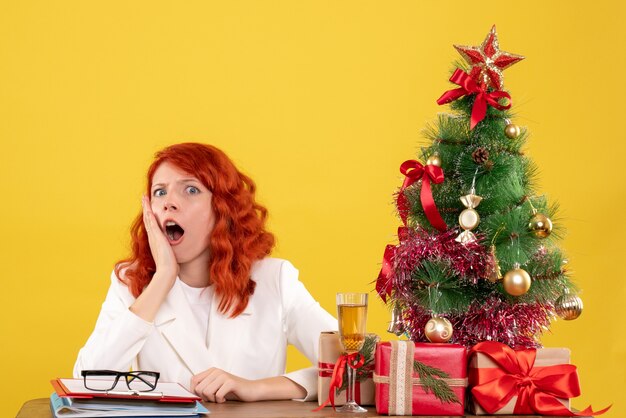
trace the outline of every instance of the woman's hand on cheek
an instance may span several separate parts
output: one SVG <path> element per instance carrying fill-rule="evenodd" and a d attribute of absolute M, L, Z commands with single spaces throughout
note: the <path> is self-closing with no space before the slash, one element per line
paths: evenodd
<path fill-rule="evenodd" d="M 191 378 L 191 390 L 205 401 L 220 403 L 230 400 L 251 401 L 259 400 L 259 390 L 260 383 L 233 375 L 217 368 L 211 368 Z"/>
<path fill-rule="evenodd" d="M 143 212 L 143 221 L 146 230 L 151 251 L 156 267 L 156 273 L 168 278 L 173 282 L 177 276 L 179 271 L 179 266 L 172 248 L 165 235 L 162 231 L 151 208 L 149 200 L 147 196 L 143 196 L 142 202 Z"/>

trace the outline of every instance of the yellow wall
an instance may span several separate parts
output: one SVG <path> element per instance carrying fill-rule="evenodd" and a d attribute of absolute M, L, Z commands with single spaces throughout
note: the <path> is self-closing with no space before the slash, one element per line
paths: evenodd
<path fill-rule="evenodd" d="M 570 232 L 564 242 L 586 305 L 583 316 L 573 323 L 558 321 L 544 341 L 547 346 L 569 346 L 580 372 L 584 394 L 574 406 L 616 404 L 607 417 L 626 417 L 622 391 L 626 378 L 626 330 L 620 307 L 626 298 L 623 268 L 626 195 L 624 115 L 624 3 L 616 0 L 585 3 L 580 7 L 564 1 L 487 2 L 259 1 L 115 1 L 58 1 L 3 1 L 0 14 L 0 214 L 2 287 L 0 294 L 0 389 L 5 411 L 17 411 L 26 399 L 50 396 L 49 379 L 70 375 L 75 356 L 91 331 L 105 293 L 112 264 L 126 253 L 128 224 L 139 209 L 145 171 L 154 151 L 170 143 L 189 140 L 210 142 L 224 149 L 258 183 L 260 200 L 271 210 L 270 226 L 279 239 L 275 255 L 292 260 L 306 285 L 328 310 L 333 312 L 335 291 L 371 291 L 385 244 L 393 240 L 398 221 L 393 214 L 392 193 L 400 184 L 399 163 L 416 155 L 422 128 L 442 110 L 434 101 L 446 88 L 451 62 L 459 58 L 451 44 L 480 44 L 492 24 L 497 23 L 502 49 L 529 57 L 505 72 L 505 84 L 512 94 L 518 122 L 533 132 L 527 151 L 541 168 L 541 190 L 562 204 L 562 221 Z M 389 338 L 385 331 L 389 313 L 373 293 L 368 328 Z M 304 364 L 297 356 L 290 368 Z"/>

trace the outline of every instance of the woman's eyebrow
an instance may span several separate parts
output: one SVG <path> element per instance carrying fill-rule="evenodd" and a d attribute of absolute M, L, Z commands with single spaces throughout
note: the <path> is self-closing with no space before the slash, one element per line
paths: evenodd
<path fill-rule="evenodd" d="M 200 181 L 198 179 L 194 178 L 184 178 L 182 179 L 176 180 L 176 183 L 182 183 L 193 182 L 200 183 Z M 152 189 L 154 189 L 156 187 L 163 187 L 167 184 L 163 183 L 156 183 L 152 185 Z"/>

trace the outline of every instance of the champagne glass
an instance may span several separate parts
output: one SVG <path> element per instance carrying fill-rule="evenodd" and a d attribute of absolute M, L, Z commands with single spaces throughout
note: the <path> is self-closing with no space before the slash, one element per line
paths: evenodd
<path fill-rule="evenodd" d="M 338 319 L 340 340 L 343 351 L 348 355 L 356 353 L 363 347 L 365 340 L 368 295 L 365 293 L 337 293 L 337 299 Z M 346 403 L 336 411 L 340 412 L 366 412 L 367 410 L 358 405 L 354 400 L 354 390 L 356 374 L 356 370 L 346 365 L 348 377 L 346 396 Z"/>

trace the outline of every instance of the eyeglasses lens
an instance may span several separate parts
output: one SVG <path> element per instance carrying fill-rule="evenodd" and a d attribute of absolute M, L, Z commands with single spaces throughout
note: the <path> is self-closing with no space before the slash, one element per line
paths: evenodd
<path fill-rule="evenodd" d="M 117 379 L 117 374 L 113 373 L 109 374 L 97 373 L 99 374 L 87 374 L 84 379 L 85 383 L 85 387 L 90 390 L 99 391 L 104 391 L 111 390 L 115 387 Z"/>
<path fill-rule="evenodd" d="M 156 386 L 157 380 L 157 375 L 150 373 L 138 372 L 136 373 L 132 373 L 126 376 L 126 380 L 129 388 L 132 390 L 144 392 L 154 390 Z"/>

